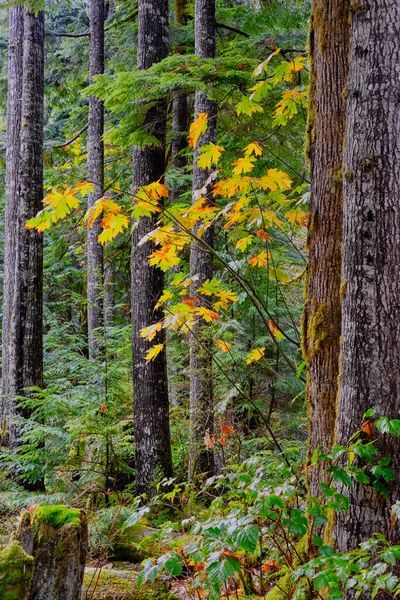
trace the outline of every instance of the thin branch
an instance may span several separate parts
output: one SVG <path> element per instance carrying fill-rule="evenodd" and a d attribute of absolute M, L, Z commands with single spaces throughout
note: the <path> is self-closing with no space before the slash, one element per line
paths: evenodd
<path fill-rule="evenodd" d="M 217 22 L 216 24 L 215 24 L 217 28 L 220 28 L 228 30 L 243 36 L 247 38 L 250 38 L 250 35 L 234 27 L 227 25 L 226 24 Z"/>
<path fill-rule="evenodd" d="M 70 139 L 65 142 L 61 144 L 50 145 L 49 147 L 52 148 L 58 149 L 63 148 L 69 145 L 75 141 L 77 139 L 87 130 L 89 125 L 87 123 L 81 130 Z"/>
<path fill-rule="evenodd" d="M 69 32 L 58 33 L 50 31 L 46 31 L 46 36 L 57 37 L 73 38 L 77 38 L 90 37 L 90 32 L 86 32 L 78 34 L 68 33 Z"/>

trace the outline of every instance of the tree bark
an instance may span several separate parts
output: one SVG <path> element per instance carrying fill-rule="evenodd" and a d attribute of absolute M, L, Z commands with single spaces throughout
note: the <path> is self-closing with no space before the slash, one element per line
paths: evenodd
<path fill-rule="evenodd" d="M 187 156 L 182 156 L 181 152 L 187 147 L 187 137 L 189 122 L 189 111 L 188 96 L 178 91 L 173 94 L 172 113 L 172 146 L 171 150 L 172 158 L 172 167 L 177 170 L 182 170 L 187 164 Z M 187 21 L 186 8 L 187 10 L 187 4 L 186 0 L 175 0 L 175 23 L 179 25 L 185 25 Z M 171 191 L 171 200 L 175 202 L 185 190 L 185 186 L 181 185 L 175 185 Z"/>
<path fill-rule="evenodd" d="M 311 81 L 308 134 L 308 151 L 311 173 L 311 196 L 308 241 L 309 258 L 303 328 L 303 348 L 308 367 L 307 398 L 309 430 L 309 458 L 319 445 L 326 451 L 333 446 L 337 407 L 337 382 L 339 367 L 341 324 L 341 301 L 340 294 L 343 191 L 342 175 L 345 119 L 345 89 L 348 71 L 350 0 L 313 0 L 310 35 Z M 320 482 L 325 480 L 323 466 L 309 467 L 309 490 L 311 495 L 317 496 L 321 494 Z"/>
<path fill-rule="evenodd" d="M 342 274 L 344 288 L 341 357 L 341 380 L 337 432 L 337 444 L 345 444 L 359 428 L 366 409 L 374 408 L 377 416 L 398 417 L 400 410 L 400 172 L 399 136 L 400 126 L 398 68 L 400 58 L 400 16 L 398 0 L 371 0 L 353 9 L 350 38 L 350 63 L 347 102 L 346 139 L 344 167 L 343 263 Z M 380 457 L 391 456 L 394 481 L 390 486 L 388 500 L 377 493 L 372 485 L 356 484 L 349 489 L 340 490 L 350 498 L 350 512 L 337 514 L 335 537 L 340 550 L 351 549 L 377 531 L 389 537 L 394 544 L 400 543 L 398 526 L 391 527 L 390 506 L 400 499 L 400 439 L 389 435 L 380 435 L 376 443 Z"/>
<path fill-rule="evenodd" d="M 192 328 L 190 344 L 190 423 L 191 427 L 189 477 L 193 478 L 197 473 L 213 474 L 214 470 L 214 455 L 212 449 L 205 446 L 204 437 L 207 432 L 213 433 L 213 385 L 212 362 L 212 341 L 209 326 L 200 318 Z M 215 0 L 197 0 L 195 8 L 195 54 L 202 58 L 215 58 L 216 52 Z M 197 306 L 208 306 L 210 299 L 196 293 L 197 288 L 214 275 L 213 256 L 198 242 L 194 241 L 191 246 L 190 261 L 191 276 L 198 275 L 199 277 L 191 287 L 191 296 L 199 299 Z M 206 92 L 198 91 L 195 95 L 195 119 L 201 112 L 208 115 L 208 129 L 199 139 L 197 147 L 216 141 L 216 122 L 217 106 L 215 101 L 208 98 Z M 198 191 L 203 188 L 211 173 L 211 169 L 202 169 L 197 166 L 198 152 L 195 149 L 193 168 L 193 204 L 198 200 Z M 203 239 L 210 247 L 214 247 L 214 227 L 210 226 L 203 235 Z M 212 203 L 211 186 L 205 195 L 208 202 Z"/>
<path fill-rule="evenodd" d="M 87 284 L 88 316 L 88 334 L 89 356 L 92 360 L 101 354 L 103 345 L 100 339 L 101 329 L 104 323 L 103 293 L 103 249 L 98 240 L 100 229 L 101 216 L 99 216 L 93 225 L 87 232 Z M 90 95 L 89 100 L 88 158 L 88 180 L 94 183 L 94 191 L 88 195 L 88 208 L 92 206 L 104 195 L 104 145 L 103 141 L 104 127 L 104 103 L 97 98 Z M 91 78 L 104 72 L 104 32 L 105 10 L 104 0 L 91 0 L 90 7 L 90 74 Z"/>
<path fill-rule="evenodd" d="M 154 360 L 147 362 L 144 356 L 152 344 L 165 343 L 165 334 L 161 331 L 150 344 L 139 335 L 142 328 L 158 321 L 163 317 L 162 309 L 154 309 L 164 288 L 164 276 L 162 270 L 150 266 L 147 257 L 155 249 L 151 241 L 139 246 L 139 241 L 149 232 L 155 228 L 155 218 L 142 218 L 134 226 L 132 238 L 131 283 L 134 397 L 134 421 L 136 488 L 138 494 L 146 493 L 148 497 L 152 495 L 156 481 L 172 475 L 172 460 L 170 438 L 167 369 L 165 348 Z M 139 0 L 138 69 L 146 69 L 168 56 L 169 46 L 169 13 L 168 0 Z M 133 155 L 133 193 L 135 194 L 139 187 L 155 182 L 164 176 L 165 164 L 166 103 L 159 103 L 148 111 L 145 124 L 149 132 L 159 140 L 159 145 L 141 148 L 135 145 Z"/>
<path fill-rule="evenodd" d="M 11 438 L 15 438 L 15 425 L 12 425 L 16 411 L 14 396 L 18 393 L 14 383 L 11 378 L 10 367 L 11 341 L 10 336 L 13 308 L 18 230 L 17 226 L 19 202 L 18 175 L 19 171 L 22 94 L 24 18 L 24 6 L 17 6 L 9 9 L 8 71 L 7 127 L 6 158 L 6 175 L 5 194 L 6 198 L 5 213 L 4 251 L 3 317 L 2 322 L 2 394 L 1 411 L 2 433 L 1 444 L 7 446 L 10 442 L 10 426 L 12 430 Z"/>
<path fill-rule="evenodd" d="M 24 15 L 23 71 L 22 84 L 21 119 L 18 177 L 18 211 L 14 284 L 11 317 L 11 326 L 9 330 L 7 357 L 8 365 L 6 377 L 3 381 L 3 394 L 6 399 L 4 415 L 7 425 L 3 427 L 3 437 L 10 448 L 15 448 L 20 441 L 16 416 L 19 412 L 15 400 L 15 395 L 28 395 L 30 387 L 43 387 L 43 341 L 42 337 L 43 317 L 43 236 L 35 230 L 26 230 L 25 222 L 36 215 L 42 209 L 43 193 L 43 120 L 44 98 L 44 12 L 35 14 L 25 7 Z"/>

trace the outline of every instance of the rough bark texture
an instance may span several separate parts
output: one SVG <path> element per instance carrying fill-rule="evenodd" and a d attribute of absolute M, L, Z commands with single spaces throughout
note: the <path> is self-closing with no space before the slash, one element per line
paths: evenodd
<path fill-rule="evenodd" d="M 308 150 L 311 173 L 311 198 L 308 240 L 309 259 L 304 316 L 303 345 L 308 367 L 307 399 L 309 424 L 309 455 L 311 456 L 318 445 L 328 450 L 333 444 L 336 418 L 341 324 L 341 301 L 340 297 L 343 188 L 342 179 L 344 133 L 345 125 L 345 89 L 348 71 L 350 0 L 313 0 L 310 35 L 311 78 L 310 112 L 308 128 Z M 323 466 L 309 469 L 309 490 L 312 495 L 318 495 L 322 492 L 319 483 L 324 479 Z"/>
<path fill-rule="evenodd" d="M 25 512 L 15 537 L 21 544 L 25 552 L 34 557 L 32 580 L 28 600 L 80 600 L 87 553 L 88 537 L 86 516 L 83 511 L 69 509 L 64 506 L 47 506 L 35 508 L 32 521 L 30 514 Z"/>
<path fill-rule="evenodd" d="M 15 225 L 17 229 L 14 284 L 11 317 L 11 326 L 8 333 L 8 367 L 3 380 L 4 409 L 3 440 L 11 448 L 15 448 L 19 443 L 18 427 L 14 417 L 18 411 L 13 398 L 15 394 L 26 395 L 31 387 L 43 387 L 43 352 L 42 329 L 43 279 L 43 244 L 42 235 L 34 230 L 26 230 L 25 222 L 36 215 L 42 207 L 43 193 L 43 116 L 44 94 L 44 12 L 34 14 L 25 9 L 24 20 L 23 68 L 22 89 L 20 143 L 20 157 L 18 171 L 18 219 Z"/>
<path fill-rule="evenodd" d="M 160 320 L 163 315 L 162 310 L 155 308 L 164 286 L 164 276 L 162 270 L 150 266 L 147 257 L 155 249 L 151 241 L 139 246 L 139 242 L 147 233 L 155 228 L 155 221 L 150 218 L 142 218 L 134 227 L 132 239 L 131 284 L 134 390 L 134 408 L 136 487 L 138 494 L 145 493 L 150 496 L 158 479 L 172 476 L 172 461 L 170 441 L 168 389 L 166 358 L 165 348 L 154 360 L 147 362 L 145 358 L 146 351 L 154 344 L 165 343 L 165 336 L 162 331 L 150 344 L 139 336 L 141 329 Z M 138 69 L 146 69 L 167 56 L 169 48 L 169 36 L 168 19 L 169 15 L 168 0 L 140 0 L 138 5 L 139 11 Z M 133 156 L 133 193 L 141 186 L 149 184 L 163 177 L 165 164 L 166 106 L 160 103 L 149 111 L 146 118 L 146 125 L 149 132 L 159 140 L 159 146 L 140 148 L 135 146 Z"/>
<path fill-rule="evenodd" d="M 100 354 L 103 346 L 100 337 L 104 319 L 103 310 L 103 249 L 99 241 L 101 215 L 87 232 L 87 281 L 89 357 L 94 358 Z M 94 183 L 94 192 L 89 194 L 88 199 L 89 208 L 104 195 L 104 146 L 103 142 L 104 124 L 104 105 L 98 98 L 91 96 L 89 100 L 88 158 L 88 180 Z M 90 7 L 90 77 L 104 73 L 104 31 L 105 9 L 104 0 L 91 0 Z"/>
<path fill-rule="evenodd" d="M 8 72 L 7 129 L 6 156 L 6 179 L 5 192 L 6 196 L 4 246 L 4 274 L 3 297 L 2 342 L 2 394 L 1 411 L 2 433 L 7 432 L 10 424 L 6 421 L 12 422 L 16 409 L 13 397 L 17 392 L 12 383 L 9 371 L 11 366 L 10 359 L 11 350 L 10 345 L 10 334 L 14 295 L 17 240 L 17 228 L 19 199 L 18 180 L 20 153 L 23 59 L 24 6 L 17 6 L 9 9 Z M 2 435 L 2 444 L 6 446 L 9 442 L 9 435 Z"/>
<path fill-rule="evenodd" d="M 212 342 L 208 325 L 200 318 L 193 327 L 190 344 L 190 416 L 191 430 L 189 475 L 190 479 L 197 473 L 214 473 L 214 453 L 203 444 L 206 432 L 213 433 L 213 387 L 212 364 Z M 195 15 L 195 51 L 198 56 L 204 58 L 215 58 L 216 51 L 215 0 L 200 0 L 196 2 Z M 201 243 L 194 241 L 191 246 L 190 261 L 191 276 L 199 275 L 191 290 L 191 296 L 200 298 L 197 306 L 208 306 L 209 298 L 195 293 L 204 281 L 213 277 L 213 256 Z M 195 97 L 195 118 L 201 113 L 208 113 L 208 129 L 199 139 L 197 147 L 216 141 L 216 117 L 217 109 L 216 102 L 209 99 L 203 91 L 197 91 Z M 198 152 L 195 150 L 193 168 L 193 203 L 199 199 L 199 190 L 203 188 L 212 170 L 197 168 Z M 209 227 L 201 238 L 213 249 L 214 243 L 214 227 Z M 211 188 L 200 195 L 211 201 Z"/>
<path fill-rule="evenodd" d="M 346 141 L 344 164 L 343 260 L 342 275 L 344 287 L 341 358 L 341 380 L 337 432 L 337 442 L 344 445 L 360 427 L 366 409 L 375 408 L 377 416 L 385 415 L 391 418 L 398 418 L 400 410 L 400 130 L 399 92 L 400 36 L 400 14 L 398 0 L 374 0 L 359 5 L 352 14 L 350 65 L 347 104 Z M 356 485 L 343 491 L 350 497 L 350 511 L 337 516 L 335 535 L 339 550 L 351 549 L 375 532 L 380 532 L 391 538 L 394 544 L 399 543 L 398 527 L 391 528 L 390 506 L 400 499 L 400 439 L 386 435 L 378 437 L 377 446 L 380 457 L 391 456 L 395 479 L 391 486 L 388 500 L 377 494 L 371 485 Z"/>

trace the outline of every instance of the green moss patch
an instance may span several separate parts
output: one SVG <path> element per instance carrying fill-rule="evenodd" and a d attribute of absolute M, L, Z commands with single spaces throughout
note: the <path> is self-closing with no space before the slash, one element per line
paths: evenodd
<path fill-rule="evenodd" d="M 3 600 L 24 600 L 28 597 L 31 581 L 33 566 L 33 558 L 25 553 L 20 543 L 16 541 L 12 541 L 9 546 L 0 553 L 0 598 Z"/>
<path fill-rule="evenodd" d="M 81 511 L 77 509 L 71 509 L 63 505 L 57 505 L 53 506 L 40 506 L 35 509 L 34 515 L 38 522 L 43 522 L 51 525 L 54 527 L 61 527 L 67 524 L 80 525 L 80 521 Z"/>

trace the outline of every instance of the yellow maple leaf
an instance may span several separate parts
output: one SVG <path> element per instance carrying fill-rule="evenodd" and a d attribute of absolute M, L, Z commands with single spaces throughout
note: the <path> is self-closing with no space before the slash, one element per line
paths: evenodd
<path fill-rule="evenodd" d="M 253 350 L 246 355 L 246 364 L 250 364 L 263 358 L 265 351 L 265 347 L 260 347 Z"/>
<path fill-rule="evenodd" d="M 253 142 L 249 144 L 248 144 L 245 149 L 245 156 L 250 156 L 253 154 L 256 156 L 261 156 L 262 154 L 262 148 L 260 143 L 258 142 Z"/>
<path fill-rule="evenodd" d="M 115 238 L 118 234 L 123 232 L 123 230 L 129 226 L 130 221 L 129 217 L 123 214 L 119 213 L 117 214 L 109 213 L 104 216 L 100 224 L 104 231 L 98 236 L 98 241 L 102 244 Z"/>
<path fill-rule="evenodd" d="M 94 205 L 87 210 L 85 217 L 85 219 L 89 228 L 91 228 L 97 218 L 102 212 L 106 212 L 115 215 L 121 212 L 121 207 L 115 202 L 109 198 L 103 197 L 96 201 Z"/>
<path fill-rule="evenodd" d="M 253 267 L 259 266 L 262 267 L 268 267 L 268 258 L 269 258 L 266 252 L 267 251 L 262 251 L 260 254 L 256 255 L 249 259 L 249 264 Z"/>
<path fill-rule="evenodd" d="M 281 331 L 278 327 L 274 322 L 273 320 L 269 320 L 269 327 L 270 331 L 277 340 L 282 340 L 284 337 L 283 333 Z"/>
<path fill-rule="evenodd" d="M 150 266 L 158 266 L 161 270 L 165 272 L 170 268 L 179 264 L 181 259 L 177 255 L 176 248 L 171 245 L 167 245 L 155 251 L 148 256 Z"/>
<path fill-rule="evenodd" d="M 287 173 L 274 168 L 274 169 L 267 169 L 267 175 L 259 179 L 259 187 L 262 189 L 269 189 L 273 192 L 280 190 L 280 191 L 287 190 L 291 188 L 292 181 Z"/>
<path fill-rule="evenodd" d="M 220 340 L 216 340 L 215 343 L 216 347 L 221 350 L 225 353 L 230 352 L 228 351 L 232 348 L 232 344 L 229 343 L 219 339 Z"/>
<path fill-rule="evenodd" d="M 294 227 L 296 223 L 298 223 L 302 226 L 307 226 L 307 222 L 308 216 L 304 211 L 298 209 L 294 209 L 285 213 L 285 217 L 291 224 Z"/>
<path fill-rule="evenodd" d="M 197 166 L 204 169 L 211 168 L 212 163 L 213 164 L 217 165 L 221 155 L 225 150 L 224 148 L 215 144 L 211 142 L 200 148 L 201 153 L 197 161 Z"/>
<path fill-rule="evenodd" d="M 230 290 L 222 290 L 216 293 L 216 294 L 219 299 L 219 301 L 215 303 L 214 302 L 214 307 L 217 311 L 221 308 L 225 309 L 226 308 L 227 308 L 229 302 L 234 302 L 238 300 L 236 293 Z"/>
<path fill-rule="evenodd" d="M 148 350 L 145 356 L 146 361 L 148 361 L 152 360 L 157 357 L 164 348 L 164 344 L 161 343 L 154 346 Z"/>
<path fill-rule="evenodd" d="M 72 191 L 75 195 L 75 193 L 79 193 L 81 196 L 85 196 L 88 192 L 93 192 L 94 190 L 94 183 L 90 182 L 81 182 L 83 183 L 78 183 Z"/>
<path fill-rule="evenodd" d="M 198 113 L 197 119 L 190 125 L 189 135 L 188 138 L 190 147 L 195 148 L 197 144 L 199 137 L 206 132 L 208 125 L 208 113 Z"/>
<path fill-rule="evenodd" d="M 252 243 L 253 237 L 254 236 L 250 235 L 249 236 L 242 238 L 236 243 L 236 248 L 237 248 L 243 252 L 245 251 L 248 246 Z"/>
<path fill-rule="evenodd" d="M 154 324 L 147 327 L 142 328 L 140 332 L 140 337 L 147 339 L 148 341 L 152 341 L 159 331 L 161 331 L 162 327 L 162 324 L 163 323 L 159 322 Z"/>
<path fill-rule="evenodd" d="M 195 314 L 203 319 L 208 323 L 212 322 L 214 320 L 219 320 L 219 316 L 216 312 L 206 308 L 207 307 L 199 307 L 194 310 Z"/>
<path fill-rule="evenodd" d="M 166 289 L 160 297 L 155 307 L 156 309 L 163 305 L 165 302 L 173 298 L 174 294 L 170 291 Z"/>
<path fill-rule="evenodd" d="M 239 175 L 243 173 L 247 173 L 252 171 L 254 167 L 255 158 L 247 155 L 246 157 L 240 158 L 232 163 L 236 167 L 232 170 L 235 175 Z"/>

